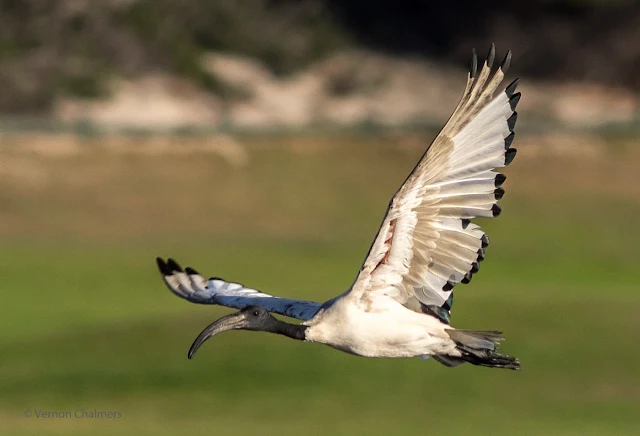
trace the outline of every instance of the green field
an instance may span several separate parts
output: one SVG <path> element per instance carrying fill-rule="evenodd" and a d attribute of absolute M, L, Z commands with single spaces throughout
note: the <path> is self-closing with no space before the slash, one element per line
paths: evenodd
<path fill-rule="evenodd" d="M 192 362 L 185 357 L 189 346 L 202 327 L 230 310 L 189 304 L 168 293 L 153 265 L 155 256 L 171 256 L 207 275 L 218 275 L 274 294 L 325 301 L 350 286 L 391 196 L 422 152 L 429 135 L 385 135 L 381 137 L 355 136 L 236 138 L 249 155 L 247 165 L 232 166 L 216 153 L 201 151 L 186 153 L 115 152 L 100 145 L 100 138 L 90 138 L 72 153 L 47 153 L 22 147 L 9 137 L 0 149 L 0 435 L 98 434 L 281 435 L 320 434 L 355 435 L 415 434 L 636 435 L 640 424 L 640 293 L 637 218 L 640 213 L 640 144 L 614 140 L 594 156 L 535 149 L 535 139 L 521 140 L 519 156 L 508 170 L 500 219 L 482 222 L 492 239 L 485 262 L 471 284 L 457 286 L 452 325 L 463 328 L 503 330 L 507 338 L 503 351 L 519 357 L 524 368 L 519 372 L 464 366 L 450 370 L 432 361 L 362 359 L 315 344 L 305 344 L 272 335 L 249 332 L 229 332 L 206 343 Z M 117 411 L 122 417 L 109 419 L 35 417 L 39 411 L 82 411 Z M 185 139 L 173 138 L 178 151 Z"/>

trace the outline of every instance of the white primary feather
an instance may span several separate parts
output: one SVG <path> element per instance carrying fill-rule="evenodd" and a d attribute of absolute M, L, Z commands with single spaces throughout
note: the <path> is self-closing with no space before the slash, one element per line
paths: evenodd
<path fill-rule="evenodd" d="M 450 299 L 454 285 L 462 282 L 467 283 L 478 268 L 489 240 L 478 226 L 469 222 L 472 218 L 497 216 L 500 212 L 497 202 L 505 192 L 500 187 L 505 178 L 492 170 L 508 165 L 516 152 L 509 147 L 514 137 L 513 130 L 517 115 L 514 111 L 520 95 L 514 93 L 517 82 L 507 87 L 506 91 L 493 95 L 504 76 L 504 70 L 509 62 L 509 55 L 495 73 L 491 74 L 492 52 L 477 77 L 470 73 L 463 97 L 451 118 L 424 155 L 414 170 L 392 199 L 378 234 L 351 289 L 347 296 L 366 305 L 379 296 L 391 296 L 405 306 L 421 312 L 424 305 L 443 306 Z"/>

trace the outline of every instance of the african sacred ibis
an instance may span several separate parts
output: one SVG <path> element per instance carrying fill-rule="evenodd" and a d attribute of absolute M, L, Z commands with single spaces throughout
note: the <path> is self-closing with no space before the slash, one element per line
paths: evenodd
<path fill-rule="evenodd" d="M 204 329 L 191 346 L 188 356 L 192 357 L 205 340 L 221 332 L 238 329 L 270 332 L 309 342 L 318 342 L 352 354 L 369 357 L 432 357 L 446 366 L 456 366 L 465 362 L 488 367 L 520 369 L 518 359 L 498 353 L 501 332 L 462 330 L 449 326 L 454 286 L 459 283 L 468 283 L 484 258 L 488 239 L 480 227 L 469 221 L 476 217 L 496 217 L 501 211 L 497 203 L 504 193 L 501 186 L 506 177 L 493 169 L 507 166 L 514 158 L 517 149 L 511 148 L 517 114 L 515 110 L 521 93 L 515 93 L 517 79 L 496 95 L 512 57 L 509 51 L 499 68 L 491 72 L 496 50 L 492 45 L 485 63 L 478 73 L 475 51 L 463 96 L 449 120 L 392 199 L 378 233 L 350 290 L 324 303 L 279 298 L 217 278 L 206 280 L 192 268 L 183 269 L 173 260 L 156 259 L 165 283 L 174 294 L 194 303 L 221 305 L 241 310 L 216 321 Z M 302 320 L 302 324 L 290 324 L 272 317 L 271 312 Z"/>

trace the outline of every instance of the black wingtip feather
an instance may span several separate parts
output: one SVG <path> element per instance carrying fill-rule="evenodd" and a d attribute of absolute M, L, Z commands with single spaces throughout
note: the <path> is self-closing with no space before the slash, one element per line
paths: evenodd
<path fill-rule="evenodd" d="M 190 267 L 186 267 L 185 270 L 186 273 L 190 275 L 199 275 L 199 273 L 194 269 Z"/>
<path fill-rule="evenodd" d="M 489 245 L 489 237 L 486 235 L 482 235 L 482 238 L 480 238 L 480 242 L 482 242 L 482 248 L 487 248 Z"/>
<path fill-rule="evenodd" d="M 171 275 L 172 271 L 163 259 L 159 257 L 156 258 L 156 263 L 159 270 L 163 275 Z"/>
<path fill-rule="evenodd" d="M 167 264 L 169 268 L 170 268 L 172 272 L 183 272 L 182 268 L 180 266 L 174 259 L 170 258 L 167 260 Z"/>
<path fill-rule="evenodd" d="M 470 271 L 462 278 L 461 283 L 466 284 L 470 283 L 473 277 L 474 273 L 473 271 Z"/>
<path fill-rule="evenodd" d="M 478 256 L 477 258 L 477 262 L 482 262 L 485 258 L 485 251 L 483 248 L 479 248 L 477 252 Z"/>
<path fill-rule="evenodd" d="M 481 238 L 481 244 L 482 248 L 486 248 L 489 244 L 489 242 L 488 238 L 486 234 L 482 234 L 484 235 Z"/>
<path fill-rule="evenodd" d="M 503 188 L 499 187 L 494 190 L 494 195 L 496 200 L 500 200 L 504 195 L 505 192 Z"/>
<path fill-rule="evenodd" d="M 505 150 L 508 150 L 510 147 L 512 143 L 516 133 L 512 132 L 505 138 L 504 142 L 505 144 Z"/>
<path fill-rule="evenodd" d="M 488 68 L 491 68 L 495 59 L 495 45 L 496 44 L 492 43 L 489 50 L 486 61 L 486 64 Z"/>
<path fill-rule="evenodd" d="M 493 213 L 493 217 L 497 217 L 501 214 L 502 210 L 500 206 L 496 204 L 494 204 L 491 209 L 492 213 Z"/>
<path fill-rule="evenodd" d="M 448 281 L 443 287 L 442 290 L 446 292 L 452 290 L 455 285 L 454 283 Z"/>
<path fill-rule="evenodd" d="M 473 275 L 479 271 L 479 263 L 480 262 L 476 261 L 471 264 L 471 268 L 463 278 L 462 277 L 461 283 L 466 284 L 470 283 L 473 277 Z"/>
<path fill-rule="evenodd" d="M 505 153 L 505 161 L 504 166 L 508 166 L 513 160 L 515 157 L 517 153 L 517 149 L 513 148 L 509 148 Z"/>
<path fill-rule="evenodd" d="M 519 92 L 517 92 L 510 97 L 509 100 L 510 107 L 512 111 L 516 111 L 515 110 L 519 102 L 521 97 L 521 93 Z"/>
<path fill-rule="evenodd" d="M 505 92 L 508 98 L 511 98 L 514 94 L 519 82 L 519 78 L 518 78 L 513 81 L 506 87 Z"/>
<path fill-rule="evenodd" d="M 504 59 L 501 64 L 500 68 L 503 73 L 506 74 L 510 66 L 511 59 L 512 55 L 511 51 L 509 50 L 506 55 Z"/>
<path fill-rule="evenodd" d="M 506 180 L 507 178 L 504 174 L 500 173 L 497 173 L 494 182 L 494 184 L 496 188 L 501 186 Z"/>
<path fill-rule="evenodd" d="M 472 265 L 472 267 L 470 271 L 470 274 L 474 274 L 478 272 L 479 270 L 479 263 L 477 262 L 473 262 Z"/>
<path fill-rule="evenodd" d="M 450 311 L 452 307 L 453 303 L 454 294 L 452 293 L 451 293 L 447 300 L 443 303 L 442 308 L 447 309 L 445 310 Z"/>
<path fill-rule="evenodd" d="M 508 129 L 509 127 L 510 132 L 513 132 L 515 125 L 517 121 L 518 114 L 515 110 L 512 115 L 507 119 Z"/>
<path fill-rule="evenodd" d="M 477 71 L 477 63 L 478 59 L 477 58 L 477 54 L 474 47 L 474 49 L 472 49 L 472 57 L 470 69 L 470 78 L 472 79 L 476 77 Z"/>

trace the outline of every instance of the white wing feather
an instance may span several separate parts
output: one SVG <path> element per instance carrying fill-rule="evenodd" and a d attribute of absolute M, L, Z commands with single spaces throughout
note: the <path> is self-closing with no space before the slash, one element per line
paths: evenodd
<path fill-rule="evenodd" d="M 509 165 L 517 150 L 510 148 L 517 114 L 514 110 L 521 94 L 514 93 L 517 80 L 496 96 L 494 94 L 502 79 L 510 61 L 510 52 L 498 70 L 491 75 L 491 67 L 495 53 L 493 45 L 487 61 L 476 77 L 476 57 L 460 102 L 449 121 L 425 153 L 405 182 L 392 199 L 378 234 L 352 287 L 344 296 L 367 305 L 379 295 L 391 296 L 406 306 L 419 312 L 432 305 L 450 309 L 453 287 L 458 283 L 467 283 L 478 269 L 478 264 L 484 257 L 484 249 L 488 244 L 488 239 L 483 231 L 469 220 L 476 217 L 493 217 L 501 213 L 497 203 L 504 193 L 501 186 L 506 177 L 492 170 Z"/>
<path fill-rule="evenodd" d="M 165 283 L 171 292 L 180 297 L 194 303 L 219 305 L 239 309 L 243 309 L 250 306 L 260 306 L 271 312 L 306 321 L 312 318 L 320 308 L 320 303 L 288 299 L 276 297 L 245 287 L 239 283 L 228 282 L 218 278 L 204 279 L 201 275 L 191 268 L 182 269 L 174 260 L 170 259 L 166 262 L 158 257 L 157 264 Z"/>

